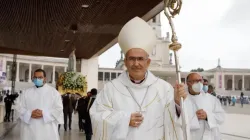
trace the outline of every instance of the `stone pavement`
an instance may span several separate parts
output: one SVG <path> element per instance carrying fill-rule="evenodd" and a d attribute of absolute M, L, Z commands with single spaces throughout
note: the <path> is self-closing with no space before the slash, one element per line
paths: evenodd
<path fill-rule="evenodd" d="M 244 105 L 243 108 L 239 105 L 241 104 L 236 104 L 236 106 L 223 106 L 227 114 L 226 115 L 225 122 L 220 128 L 220 130 L 223 135 L 223 139 L 228 140 L 250 140 L 250 105 Z"/>
<path fill-rule="evenodd" d="M 7 123 L 0 123 L 0 140 L 2 140 L 5 136 L 9 134 L 9 133 L 16 125 L 16 123 L 9 122 Z"/>
<path fill-rule="evenodd" d="M 250 105 L 245 105 L 242 109 L 238 103 L 235 107 L 229 106 L 223 106 L 227 114 L 226 115 L 225 123 L 220 127 L 220 131 L 222 132 L 222 140 L 250 140 Z M 73 123 L 72 130 L 70 131 L 64 132 L 63 127 L 62 125 L 61 127 L 60 134 L 61 140 L 85 140 L 85 134 L 81 132 L 79 132 L 78 128 L 77 115 L 74 115 L 73 119 Z M 3 139 L 6 140 L 19 140 L 19 125 L 14 126 L 16 125 L 13 123 L 4 123 L 0 124 L 0 140 L 2 140 L 1 138 L 1 134 L 3 134 L 15 126 L 16 127 L 6 134 L 7 136 Z M 7 131 L 3 131 L 1 130 L 6 130 Z"/>
<path fill-rule="evenodd" d="M 85 140 L 85 134 L 83 132 L 79 132 L 77 128 L 74 126 L 76 126 L 75 124 L 71 131 L 66 131 L 65 133 L 63 129 L 61 129 L 60 134 L 60 140 Z M 20 128 L 19 124 L 2 140 L 20 140 Z"/>
<path fill-rule="evenodd" d="M 85 136 L 84 132 L 79 132 L 78 127 L 78 122 L 77 122 L 78 120 L 77 115 L 73 115 L 72 120 L 73 120 L 72 123 L 72 130 L 64 132 L 64 128 L 62 125 L 61 127 L 59 135 L 60 133 L 60 140 L 85 140 Z M 0 136 L 0 140 L 19 140 L 20 138 L 20 126 L 18 123 L 13 129 L 2 137 L 2 139 Z M 1 131 L 1 125 L 3 124 L 0 124 L 0 133 Z"/>

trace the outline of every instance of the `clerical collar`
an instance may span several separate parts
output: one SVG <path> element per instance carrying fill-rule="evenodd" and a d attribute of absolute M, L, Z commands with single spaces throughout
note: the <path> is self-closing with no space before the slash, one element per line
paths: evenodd
<path fill-rule="evenodd" d="M 132 83 L 136 84 L 140 84 L 145 80 L 147 76 L 147 72 L 146 71 L 145 77 L 141 80 L 133 80 L 129 75 L 128 73 L 128 76 L 130 79 Z"/>
<path fill-rule="evenodd" d="M 141 84 L 145 79 L 145 78 L 142 80 L 134 80 L 130 79 L 131 81 L 132 82 L 136 84 Z"/>

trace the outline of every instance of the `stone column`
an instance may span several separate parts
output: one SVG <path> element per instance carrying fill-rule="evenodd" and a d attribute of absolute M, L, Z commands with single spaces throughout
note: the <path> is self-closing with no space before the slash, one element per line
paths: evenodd
<path fill-rule="evenodd" d="M 222 90 L 225 90 L 225 76 L 222 72 Z"/>
<path fill-rule="evenodd" d="M 53 66 L 53 72 L 52 76 L 53 74 L 52 80 L 52 84 L 55 84 L 55 66 Z"/>
<path fill-rule="evenodd" d="M 235 91 L 235 82 L 234 84 L 235 79 L 233 78 L 235 78 L 233 74 L 232 77 L 232 90 Z"/>
<path fill-rule="evenodd" d="M 98 88 L 98 57 L 92 57 L 94 58 L 86 59 L 81 59 L 81 72 L 85 77 L 86 75 L 87 85 L 87 91 L 89 91 L 93 88 L 99 89 Z"/>
<path fill-rule="evenodd" d="M 28 82 L 32 82 L 31 77 L 32 68 L 32 64 L 29 64 L 29 73 Z"/>
<path fill-rule="evenodd" d="M 16 62 L 16 81 L 19 82 L 19 62 Z"/>
<path fill-rule="evenodd" d="M 45 70 L 44 69 L 44 65 L 41 65 L 41 69 Z"/>
<path fill-rule="evenodd" d="M 245 86 L 244 81 L 245 83 L 244 77 L 246 76 L 242 75 L 242 88 L 243 92 L 245 89 L 244 84 Z"/>
<path fill-rule="evenodd" d="M 67 67 L 64 67 L 64 72 L 67 72 Z"/>
<path fill-rule="evenodd" d="M 111 82 L 111 76 L 112 72 L 110 72 L 109 82 L 110 80 Z"/>
<path fill-rule="evenodd" d="M 2 61 L 3 62 L 2 65 L 2 72 L 7 72 L 7 61 L 5 56 L 3 56 Z M 0 69 L 0 71 L 1 71 L 1 70 Z"/>

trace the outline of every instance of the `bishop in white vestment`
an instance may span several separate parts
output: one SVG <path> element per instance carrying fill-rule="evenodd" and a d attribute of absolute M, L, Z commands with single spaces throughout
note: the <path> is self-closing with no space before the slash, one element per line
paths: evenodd
<path fill-rule="evenodd" d="M 18 98 L 17 107 L 16 109 L 19 114 L 21 121 L 21 135 L 20 140 L 60 140 L 57 128 L 58 124 L 63 124 L 63 109 L 61 97 L 58 91 L 54 88 L 46 84 L 45 81 L 46 75 L 44 71 L 40 69 L 34 72 L 34 77 L 33 81 L 35 85 L 34 87 L 28 89 Z"/>
<path fill-rule="evenodd" d="M 189 94 L 185 101 L 185 104 L 187 109 L 189 121 L 191 132 L 191 139 L 194 140 L 219 140 L 221 139 L 219 130 L 219 126 L 224 122 L 225 117 L 225 113 L 218 99 L 212 95 L 211 94 L 207 94 L 202 90 L 203 86 L 202 82 L 202 78 L 199 74 L 195 73 L 192 73 L 188 76 L 187 81 Z"/>
<path fill-rule="evenodd" d="M 111 81 L 106 84 L 101 92 L 98 94 L 96 99 L 90 110 L 93 132 L 93 140 L 101 140 L 99 139 L 108 140 L 179 140 L 180 130 L 176 128 L 175 123 L 178 119 L 175 101 L 177 93 L 179 97 L 185 97 L 184 86 L 180 85 L 179 89 L 174 95 L 174 89 L 170 84 L 163 80 L 156 77 L 149 71 L 147 69 L 150 63 L 150 59 L 148 57 L 156 43 L 156 37 L 151 27 L 144 21 L 137 17 L 128 22 L 122 29 L 118 37 L 118 41 L 125 55 L 125 59 L 124 62 L 127 68 L 118 78 Z"/>

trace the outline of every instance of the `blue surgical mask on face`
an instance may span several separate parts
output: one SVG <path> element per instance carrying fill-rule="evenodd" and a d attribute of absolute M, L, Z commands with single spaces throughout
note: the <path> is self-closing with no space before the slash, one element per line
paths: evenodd
<path fill-rule="evenodd" d="M 208 85 L 204 85 L 203 87 L 203 91 L 206 93 L 208 90 Z"/>
<path fill-rule="evenodd" d="M 35 85 L 35 86 L 39 87 L 43 86 L 43 79 L 39 79 L 37 78 L 33 80 L 33 82 Z"/>

